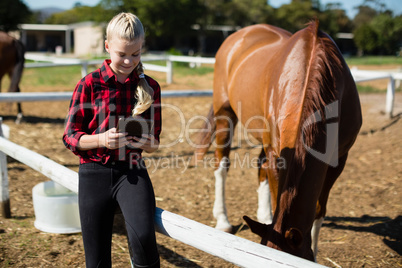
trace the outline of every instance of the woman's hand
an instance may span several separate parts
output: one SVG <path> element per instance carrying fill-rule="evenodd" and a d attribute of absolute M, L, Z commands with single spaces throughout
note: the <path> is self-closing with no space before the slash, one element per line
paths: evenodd
<path fill-rule="evenodd" d="M 159 142 L 157 141 L 153 135 L 149 134 L 142 134 L 142 136 L 141 138 L 135 137 L 130 137 L 132 136 L 127 137 L 127 139 L 129 142 L 130 146 L 141 149 L 148 153 L 151 153 L 157 150 L 159 146 Z"/>
<path fill-rule="evenodd" d="M 126 137 L 127 133 L 123 133 L 117 132 L 117 128 L 113 128 L 101 134 L 100 135 L 99 140 L 101 145 L 109 149 L 116 149 L 120 148 L 129 144 L 128 137 Z"/>
<path fill-rule="evenodd" d="M 116 128 L 113 128 L 103 133 L 94 135 L 84 135 L 79 139 L 78 148 L 81 150 L 89 150 L 98 148 L 105 147 L 109 149 L 117 149 L 121 147 L 125 146 L 129 144 L 128 137 L 126 137 L 127 133 L 121 133 L 117 132 Z"/>
<path fill-rule="evenodd" d="M 87 150 L 105 147 L 109 149 L 117 149 L 127 145 L 129 145 L 134 148 L 138 148 L 143 150 L 148 153 L 151 153 L 157 150 L 159 146 L 159 142 L 155 138 L 153 135 L 147 134 L 143 134 L 141 138 L 134 137 L 130 136 L 126 136 L 128 133 L 123 133 L 117 132 L 116 128 L 113 128 L 101 134 L 93 135 L 83 135 L 79 140 L 78 148 L 81 150 Z"/>

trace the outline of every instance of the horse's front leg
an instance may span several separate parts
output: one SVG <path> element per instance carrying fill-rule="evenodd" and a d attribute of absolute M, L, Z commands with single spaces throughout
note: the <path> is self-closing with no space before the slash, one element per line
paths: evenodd
<path fill-rule="evenodd" d="M 335 182 L 342 172 L 345 166 L 348 154 L 346 154 L 339 158 L 338 162 L 338 166 L 334 167 L 329 167 L 327 171 L 326 178 L 319 197 L 316 211 L 316 215 L 311 232 L 312 238 L 312 243 L 311 247 L 313 251 L 315 262 L 318 252 L 318 243 L 320 230 L 322 226 L 326 212 L 326 208 L 329 195 L 330 191 L 333 186 Z"/>
<path fill-rule="evenodd" d="M 267 160 L 264 148 L 259 155 L 259 168 L 258 172 L 259 178 L 259 187 L 257 191 L 258 195 L 258 202 L 257 217 L 259 222 L 267 224 L 271 224 L 273 216 L 272 214 L 271 197 L 270 189 L 268 180 L 267 165 Z"/>
<path fill-rule="evenodd" d="M 324 217 L 320 217 L 322 218 L 315 219 L 311 230 L 312 241 L 311 248 L 313 252 L 314 256 L 314 261 L 317 262 L 317 259 L 316 259 L 318 252 L 318 245 L 319 233 L 323 223 L 324 219 Z"/>
<path fill-rule="evenodd" d="M 268 180 L 266 179 L 261 182 L 260 180 L 258 191 L 257 189 L 258 195 L 258 204 L 257 217 L 259 222 L 267 224 L 271 224 L 272 222 L 273 217 L 271 205 L 271 197 Z"/>
<path fill-rule="evenodd" d="M 277 197 L 278 193 L 278 173 L 277 158 L 274 153 L 271 147 L 269 145 L 266 149 L 263 148 L 259 156 L 259 187 L 258 192 L 258 204 L 257 217 L 260 223 L 271 224 L 273 218 L 273 214 L 276 208 Z"/>

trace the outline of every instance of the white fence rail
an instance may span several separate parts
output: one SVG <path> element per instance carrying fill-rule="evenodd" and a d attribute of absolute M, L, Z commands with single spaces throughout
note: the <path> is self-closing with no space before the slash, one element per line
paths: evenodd
<path fill-rule="evenodd" d="M 160 72 L 166 73 L 166 79 L 168 84 L 171 84 L 173 81 L 173 62 L 186 62 L 198 65 L 199 64 L 214 64 L 216 58 L 196 57 L 181 56 L 167 55 L 145 55 L 140 58 L 144 64 L 144 69 Z M 30 60 L 39 61 L 43 61 L 36 63 L 29 63 L 25 64 L 25 68 L 41 68 L 45 67 L 68 66 L 81 66 L 81 75 L 84 76 L 88 73 L 88 66 L 95 65 L 99 65 L 103 63 L 103 60 L 86 60 L 67 58 L 48 56 L 32 53 L 26 53 L 25 58 Z M 146 63 L 150 61 L 166 61 L 166 66 L 158 65 Z"/>
<path fill-rule="evenodd" d="M 0 93 L 0 102 L 25 102 L 46 101 L 66 101 L 71 100 L 72 92 L 25 92 L 21 93 Z M 212 96 L 212 90 L 203 90 L 187 89 L 189 90 L 165 91 L 161 93 L 162 98 L 177 97 L 184 97 L 207 96 Z"/>
<path fill-rule="evenodd" d="M 377 71 L 359 70 L 356 68 L 352 68 L 351 71 L 352 74 L 356 83 L 364 82 L 383 79 L 388 79 L 387 91 L 386 96 L 385 112 L 391 117 L 393 116 L 393 112 L 394 104 L 395 93 L 396 81 L 398 81 L 398 87 L 402 78 L 402 72 L 389 72 Z"/>
<path fill-rule="evenodd" d="M 294 267 L 324 267 L 324 266 L 299 258 L 250 241 L 215 229 L 197 222 L 161 209 L 157 208 L 155 215 L 155 224 L 157 231 L 172 238 L 230 262 L 241 267 L 281 267 L 285 268 Z M 78 173 L 71 170 L 39 154 L 12 142 L 2 137 L 0 132 L 0 161 L 4 165 L 0 165 L 3 184 L 0 193 L 7 192 L 7 196 L 0 195 L 1 201 L 8 197 L 7 167 L 4 163 L 7 155 L 36 170 L 52 180 L 77 193 L 78 191 Z M 1 118 L 0 120 L 0 130 L 1 128 Z M 6 179 L 7 183 L 3 183 Z"/>
<path fill-rule="evenodd" d="M 352 74 L 356 82 L 357 83 L 381 79 L 389 79 L 386 96 L 385 112 L 391 117 L 393 112 L 395 93 L 395 83 L 399 86 L 402 79 L 402 72 L 391 72 L 357 70 L 356 68 L 352 68 Z M 200 64 L 215 64 L 215 58 L 181 56 L 167 55 L 145 55 L 141 58 L 143 62 L 156 61 L 166 61 L 166 66 L 144 63 L 145 68 L 149 70 L 157 71 L 166 73 L 166 77 L 167 83 L 173 83 L 173 62 L 186 62 L 197 65 Z M 37 61 L 47 61 L 47 63 L 27 63 L 25 68 L 33 68 L 46 67 L 78 65 L 82 66 L 81 71 L 83 76 L 88 73 L 88 66 L 101 64 L 104 60 L 85 60 L 54 57 L 39 55 L 40 54 L 27 53 L 25 58 Z"/>

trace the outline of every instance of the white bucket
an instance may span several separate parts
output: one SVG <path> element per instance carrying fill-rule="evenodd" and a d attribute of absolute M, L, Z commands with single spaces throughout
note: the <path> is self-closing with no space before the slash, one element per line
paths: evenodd
<path fill-rule="evenodd" d="M 52 233 L 59 233 L 64 234 L 81 232 L 81 228 L 79 216 L 78 203 L 78 195 L 59 184 L 52 181 L 45 181 L 34 186 L 32 190 L 34 211 L 36 219 L 35 218 L 34 226 L 41 231 Z"/>

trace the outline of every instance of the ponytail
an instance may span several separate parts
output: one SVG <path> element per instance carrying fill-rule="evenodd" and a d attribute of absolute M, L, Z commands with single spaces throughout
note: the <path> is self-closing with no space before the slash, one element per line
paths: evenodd
<path fill-rule="evenodd" d="M 137 101 L 137 102 L 132 112 L 132 115 L 135 116 L 141 114 L 149 108 L 152 104 L 154 100 L 153 99 L 153 89 L 149 85 L 145 78 L 143 66 L 141 60 L 136 68 L 136 71 L 140 79 L 139 80 L 136 93 Z"/>

